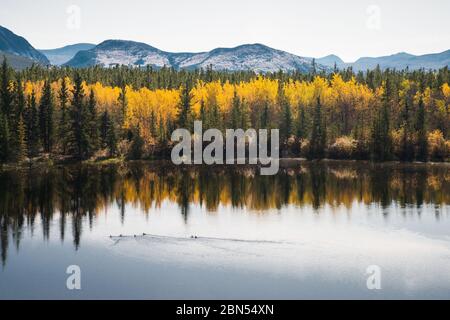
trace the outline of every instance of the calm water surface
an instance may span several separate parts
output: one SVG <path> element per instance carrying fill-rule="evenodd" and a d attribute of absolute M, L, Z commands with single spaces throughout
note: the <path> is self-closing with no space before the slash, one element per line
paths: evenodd
<path fill-rule="evenodd" d="M 155 298 L 203 299 L 354 298 L 372 299 L 391 298 L 450 298 L 450 165 L 393 164 L 375 165 L 363 162 L 329 162 L 319 164 L 303 163 L 294 168 L 284 169 L 275 177 L 263 177 L 253 168 L 178 168 L 159 163 L 140 163 L 123 166 L 79 166 L 18 172 L 14 171 L 0 172 L 0 239 L 1 243 L 0 298 L 62 299 Z M 66 270 L 69 265 L 80 265 L 82 290 L 72 292 L 66 288 Z M 380 266 L 382 273 L 382 290 L 367 290 L 367 268 L 372 265 Z"/>

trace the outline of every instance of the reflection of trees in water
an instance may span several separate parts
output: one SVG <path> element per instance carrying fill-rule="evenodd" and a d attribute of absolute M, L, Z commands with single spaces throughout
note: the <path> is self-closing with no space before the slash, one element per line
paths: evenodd
<path fill-rule="evenodd" d="M 287 205 L 299 207 L 308 206 L 316 210 L 325 204 L 332 207 L 343 206 L 350 208 L 355 200 L 367 204 L 376 203 L 387 210 L 394 200 L 402 208 L 417 206 L 419 214 L 423 204 L 435 203 L 437 216 L 441 204 L 450 204 L 450 171 L 447 166 L 389 165 L 372 165 L 368 163 L 303 163 L 299 168 L 282 170 L 278 176 L 259 176 L 258 169 L 246 167 L 235 168 L 227 167 L 214 168 L 210 167 L 180 168 L 164 165 L 141 164 L 124 166 L 79 166 L 21 172 L 9 171 L 0 173 L 0 234 L 1 259 L 5 263 L 10 240 L 18 249 L 25 226 L 33 232 L 36 221 L 40 221 L 44 240 L 49 238 L 53 222 L 58 221 L 60 240 L 67 238 L 67 229 L 70 228 L 75 249 L 79 247 L 84 226 L 92 228 L 95 217 L 114 205 L 119 208 L 122 221 L 126 218 L 126 205 L 138 206 L 146 214 L 166 200 L 176 203 L 187 222 L 191 205 L 202 205 L 210 212 L 215 212 L 220 205 L 246 209 L 253 212 L 263 212 L 268 209 L 280 209 Z"/>

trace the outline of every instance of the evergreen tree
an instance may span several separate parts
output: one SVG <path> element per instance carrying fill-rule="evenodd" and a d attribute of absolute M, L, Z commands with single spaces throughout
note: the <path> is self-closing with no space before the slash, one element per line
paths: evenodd
<path fill-rule="evenodd" d="M 241 108 L 240 99 L 237 94 L 237 92 L 235 89 L 232 102 L 231 119 L 231 128 L 233 129 L 237 129 L 240 127 L 241 123 L 242 114 L 241 113 Z"/>
<path fill-rule="evenodd" d="M 409 108 L 408 101 L 405 101 L 404 108 L 402 112 L 402 131 L 400 155 L 400 160 L 405 161 L 412 161 L 414 158 L 414 148 L 411 137 L 411 132 L 409 114 Z"/>
<path fill-rule="evenodd" d="M 24 159 L 27 155 L 26 131 L 26 130 L 24 122 L 22 114 L 21 116 L 20 114 L 17 129 L 17 147 L 16 158 L 15 160 L 19 162 L 24 160 Z"/>
<path fill-rule="evenodd" d="M 281 117 L 280 130 L 281 137 L 282 143 L 286 143 L 292 133 L 293 122 L 291 108 L 286 96 L 284 94 L 282 89 L 279 93 L 280 99 L 279 97 L 279 102 L 282 113 Z"/>
<path fill-rule="evenodd" d="M 297 126 L 297 138 L 301 140 L 307 137 L 307 126 L 306 122 L 305 111 L 303 106 L 300 106 L 300 109 L 298 113 Z"/>
<path fill-rule="evenodd" d="M 387 161 L 392 159 L 392 141 L 390 133 L 390 129 L 389 110 L 388 103 L 385 102 L 383 106 L 376 117 L 373 123 L 372 132 L 372 139 L 371 143 L 372 149 L 372 158 L 377 161 Z"/>
<path fill-rule="evenodd" d="M 39 128 L 40 136 L 44 152 L 48 153 L 51 152 L 53 143 L 53 116 L 54 108 L 52 92 L 51 86 L 49 81 L 47 80 L 44 85 L 43 94 L 40 102 L 39 109 Z"/>
<path fill-rule="evenodd" d="M 0 103 L 1 109 L 7 122 L 12 112 L 12 106 L 13 98 L 10 85 L 11 81 L 11 71 L 7 61 L 6 57 L 4 57 L 0 72 L 1 79 L 0 80 Z"/>
<path fill-rule="evenodd" d="M 0 111 L 0 162 L 3 163 L 7 162 L 9 158 L 9 144 L 10 136 L 9 131 L 8 122 L 2 111 Z"/>
<path fill-rule="evenodd" d="M 90 155 L 94 154 L 97 149 L 98 149 L 99 143 L 99 133 L 97 121 L 97 102 L 95 97 L 95 93 L 92 89 L 90 92 L 88 103 L 88 118 L 89 124 L 88 122 L 89 138 L 89 153 Z"/>
<path fill-rule="evenodd" d="M 416 122 L 415 127 L 417 134 L 417 152 L 416 157 L 418 161 L 426 162 L 428 159 L 428 142 L 426 129 L 425 125 L 426 119 L 425 112 L 425 108 L 422 96 L 418 105 Z"/>
<path fill-rule="evenodd" d="M 140 130 L 139 127 L 138 127 L 133 130 L 133 138 L 132 136 L 130 151 L 128 157 L 131 160 L 137 160 L 142 159 L 144 142 L 140 134 Z"/>
<path fill-rule="evenodd" d="M 68 132 L 70 128 L 69 123 L 69 116 L 67 108 L 69 97 L 69 89 L 68 89 L 65 77 L 63 77 L 58 95 L 60 103 L 60 117 L 58 125 L 58 139 L 60 143 L 62 153 L 64 156 L 67 152 Z"/>
<path fill-rule="evenodd" d="M 263 110 L 261 115 L 260 126 L 263 129 L 270 129 L 271 125 L 270 122 L 270 110 L 269 101 L 265 101 L 264 104 Z"/>
<path fill-rule="evenodd" d="M 252 126 L 251 123 L 250 114 L 250 110 L 248 104 L 245 100 L 246 99 L 242 99 L 241 108 L 241 121 L 240 128 L 244 130 L 244 131 L 248 129 Z"/>
<path fill-rule="evenodd" d="M 74 80 L 74 87 L 72 93 L 73 97 L 71 103 L 71 115 L 69 147 L 69 151 L 76 159 L 81 160 L 86 159 L 88 155 L 89 147 L 87 120 L 86 109 L 84 100 L 85 96 L 81 76 L 77 73 Z"/>
<path fill-rule="evenodd" d="M 312 159 L 322 159 L 325 157 L 326 137 L 326 131 L 324 127 L 324 122 L 323 118 L 321 105 L 320 98 L 318 98 L 315 108 L 313 120 L 313 125 L 311 134 L 310 145 L 309 157 Z"/>
<path fill-rule="evenodd" d="M 127 89 L 126 85 L 124 81 L 122 81 L 121 84 L 121 88 L 120 93 L 118 98 L 119 106 L 120 106 L 119 123 L 122 137 L 126 135 L 126 132 L 122 129 L 124 128 L 127 111 L 128 104 L 127 95 Z"/>
<path fill-rule="evenodd" d="M 191 101 L 192 98 L 189 85 L 187 81 L 186 82 L 182 89 L 181 98 L 181 104 L 179 108 L 177 124 L 178 128 L 182 128 L 186 129 L 191 130 L 192 126 Z"/>
<path fill-rule="evenodd" d="M 100 134 L 101 144 L 102 148 L 108 148 L 110 153 L 109 156 L 114 156 L 116 152 L 116 136 L 113 124 L 110 118 L 108 111 L 104 111 L 101 116 L 100 130 Z"/>
<path fill-rule="evenodd" d="M 200 103 L 200 118 L 202 122 L 203 126 L 206 129 L 210 129 L 207 115 L 207 112 L 204 100 L 202 99 Z"/>
<path fill-rule="evenodd" d="M 39 145 L 39 120 L 37 106 L 36 97 L 34 89 L 33 89 L 28 99 L 27 111 L 25 115 L 26 138 L 28 154 L 30 158 L 35 156 L 38 154 L 40 146 Z"/>

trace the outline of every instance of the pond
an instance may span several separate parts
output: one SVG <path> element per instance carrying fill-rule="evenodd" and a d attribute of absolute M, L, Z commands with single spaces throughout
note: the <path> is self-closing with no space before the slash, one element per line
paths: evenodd
<path fill-rule="evenodd" d="M 255 167 L 176 167 L 162 162 L 142 162 L 123 165 L 85 165 L 0 172 L 0 238 L 1 244 L 0 299 L 326 299 L 330 298 L 347 299 L 450 298 L 450 166 L 446 164 L 410 164 L 326 161 L 317 163 L 302 162 L 281 170 L 277 176 L 261 176 Z M 79 266 L 81 290 L 68 290 L 68 266 Z M 369 289 L 368 281 L 374 266 L 379 269 L 379 287 Z"/>

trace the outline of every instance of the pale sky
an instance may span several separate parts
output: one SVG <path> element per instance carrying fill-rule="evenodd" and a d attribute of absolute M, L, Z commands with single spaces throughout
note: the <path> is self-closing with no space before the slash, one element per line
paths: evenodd
<path fill-rule="evenodd" d="M 41 49 L 54 48 L 81 42 L 99 43 L 108 39 L 120 39 L 144 42 L 165 51 L 178 52 L 191 52 L 208 51 L 217 47 L 231 47 L 248 43 L 260 43 L 301 56 L 320 57 L 334 53 L 349 63 L 362 56 L 381 56 L 405 51 L 414 54 L 441 52 L 450 49 L 450 0 L 309 0 L 152 0 L 0 0 L 0 24 L 25 38 L 35 47 Z"/>

